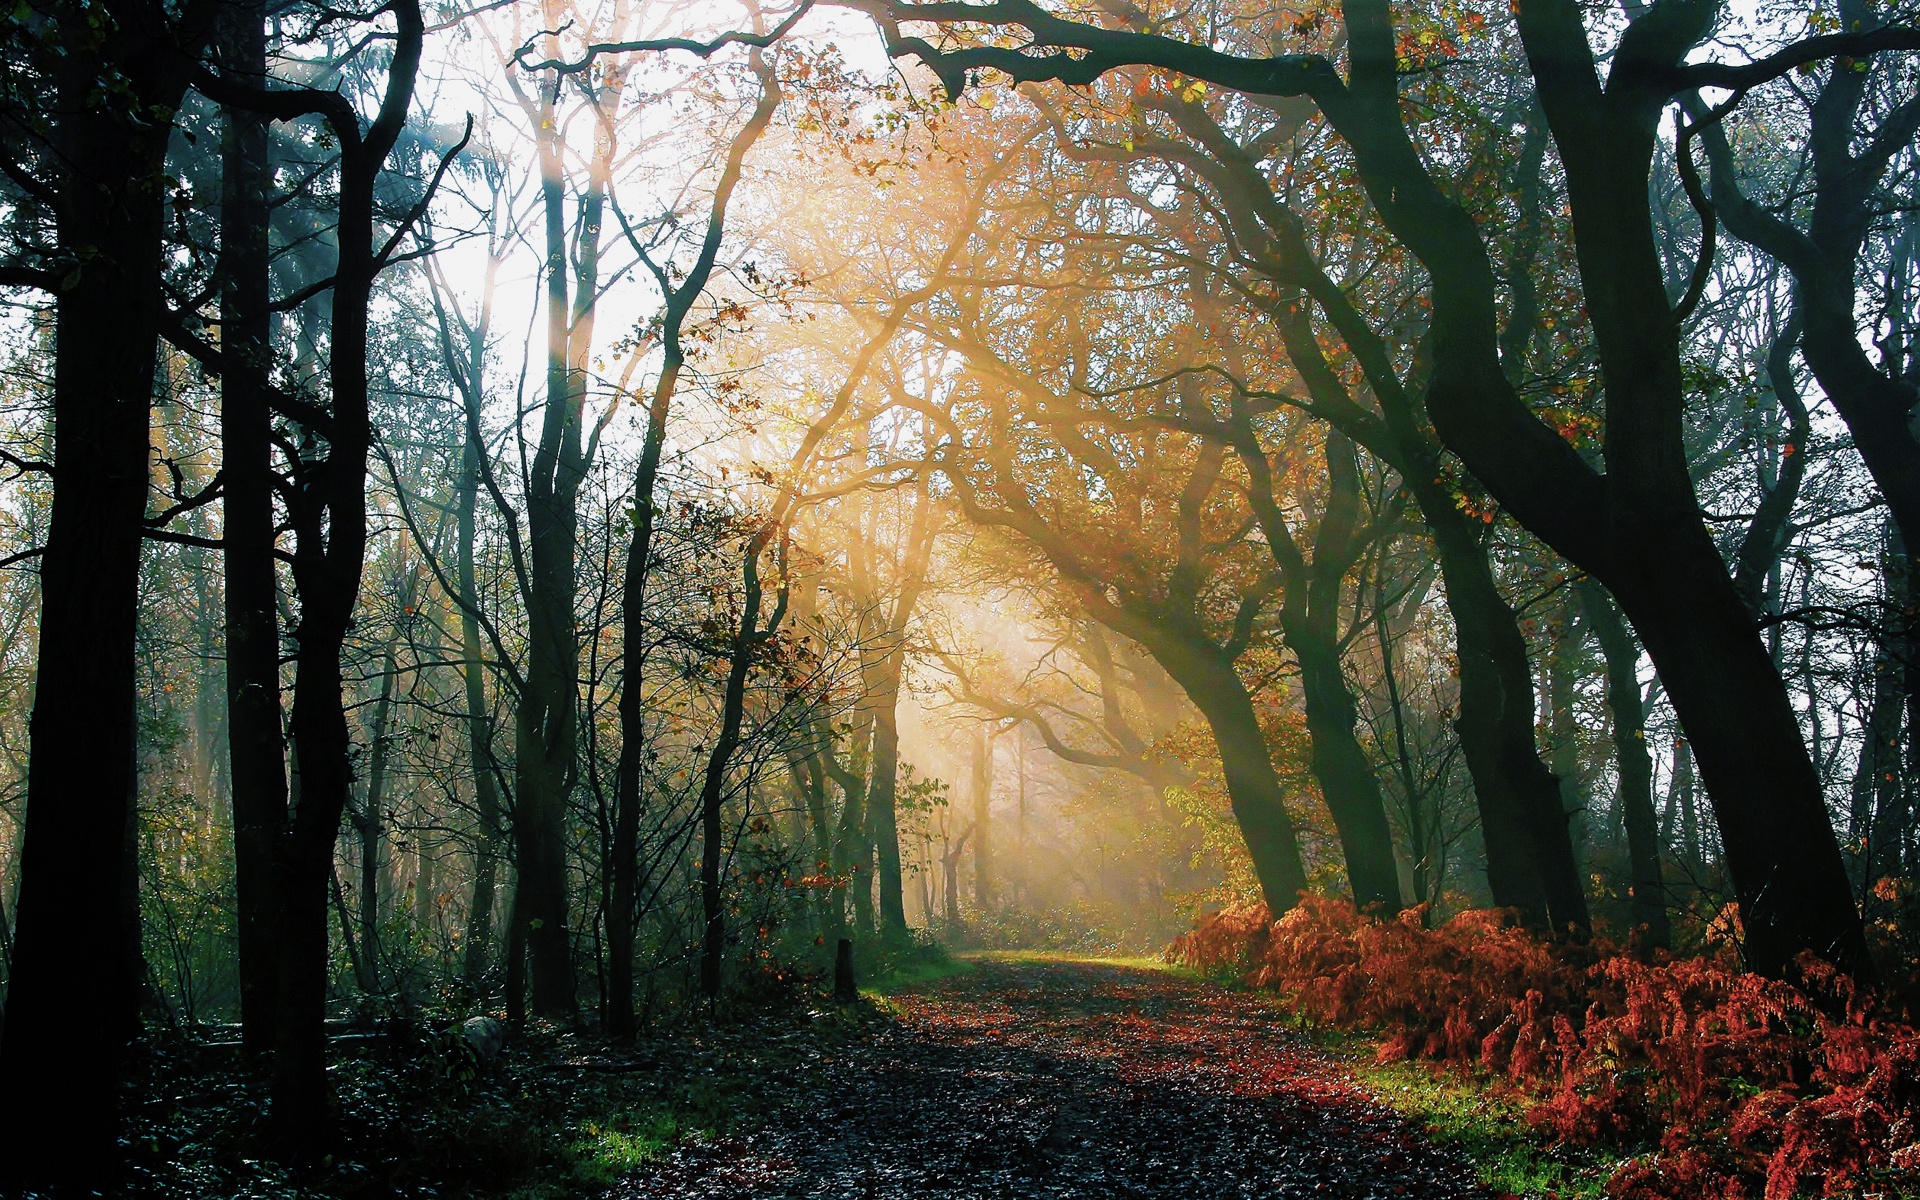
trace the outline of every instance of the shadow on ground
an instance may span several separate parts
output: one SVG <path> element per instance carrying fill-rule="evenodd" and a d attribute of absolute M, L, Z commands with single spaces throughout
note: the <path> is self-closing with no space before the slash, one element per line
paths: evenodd
<path fill-rule="evenodd" d="M 806 1110 L 784 1115 L 746 1140 L 687 1145 L 609 1194 L 615 1200 L 754 1197 L 1286 1197 L 1419 1198 L 1487 1197 L 1468 1166 L 1355 1086 L 1339 1063 L 1316 1051 L 1258 998 L 1158 972 L 1103 964 L 983 961 L 970 972 L 895 994 L 899 1020 L 825 1064 L 829 1085 Z"/>

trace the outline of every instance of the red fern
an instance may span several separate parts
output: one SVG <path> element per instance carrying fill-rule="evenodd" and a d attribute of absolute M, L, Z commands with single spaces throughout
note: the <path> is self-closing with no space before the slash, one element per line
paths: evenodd
<path fill-rule="evenodd" d="M 1342 902 L 1311 898 L 1269 927 L 1264 909 L 1214 914 L 1170 949 L 1167 957 L 1204 970 L 1243 970 L 1250 983 L 1283 993 L 1293 1010 L 1322 1024 L 1378 1032 L 1380 1062 L 1415 1058 L 1474 1073 L 1532 1100 L 1528 1121 L 1563 1142 L 1659 1147 L 1619 1168 L 1607 1190 L 1627 1200 L 1782 1200 L 1810 1190 L 1837 1196 L 1897 1178 L 1920 1182 L 1920 1031 L 1875 1015 L 1846 979 L 1816 961 L 1803 963 L 1801 988 L 1743 973 L 1708 957 L 1642 962 L 1601 941 L 1581 947 L 1555 945 L 1531 935 L 1498 910 L 1465 913 L 1437 929 L 1426 929 L 1418 909 L 1392 921 L 1373 921 Z"/>

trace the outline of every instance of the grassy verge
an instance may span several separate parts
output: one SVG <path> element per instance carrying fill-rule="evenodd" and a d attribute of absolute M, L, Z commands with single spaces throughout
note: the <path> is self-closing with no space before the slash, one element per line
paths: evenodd
<path fill-rule="evenodd" d="M 949 958 L 939 961 L 916 961 L 899 964 L 863 984 L 860 989 L 863 996 L 887 996 L 906 988 L 935 982 L 974 971 L 976 964 L 964 958 Z"/>
<path fill-rule="evenodd" d="M 1380 1039 L 1365 1033 L 1321 1027 L 1288 1012 L 1284 1018 L 1323 1051 L 1346 1062 L 1356 1081 L 1383 1103 L 1415 1122 L 1436 1142 L 1457 1151 L 1473 1165 L 1481 1181 L 1499 1195 L 1541 1200 L 1599 1200 L 1620 1159 L 1601 1149 L 1558 1145 L 1525 1123 L 1526 1102 L 1456 1073 L 1436 1073 L 1428 1065 L 1408 1062 L 1376 1063 Z M 1254 991 L 1282 1009 L 1281 998 L 1246 987 L 1238 972 L 1186 973 L 1236 991 Z"/>
<path fill-rule="evenodd" d="M 1375 1064 L 1370 1061 L 1372 1046 L 1350 1038 L 1356 1079 L 1383 1102 L 1422 1126 L 1434 1140 L 1461 1153 L 1473 1163 L 1482 1181 L 1497 1193 L 1560 1200 L 1594 1200 L 1605 1195 L 1604 1186 L 1618 1164 L 1613 1157 L 1597 1150 L 1553 1145 L 1524 1122 L 1525 1103 L 1487 1090 L 1457 1076 L 1437 1075 L 1422 1065 L 1407 1063 Z"/>
<path fill-rule="evenodd" d="M 1158 957 L 1136 956 L 1102 956 L 1064 951 L 1042 950 L 983 950 L 965 952 L 958 957 L 974 962 L 1091 964 L 1162 973 L 1185 979 L 1203 979 L 1202 975 L 1186 967 L 1169 963 Z"/>

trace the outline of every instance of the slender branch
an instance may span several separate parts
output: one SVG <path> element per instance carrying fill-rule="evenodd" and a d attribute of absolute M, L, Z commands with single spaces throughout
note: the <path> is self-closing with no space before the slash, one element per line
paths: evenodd
<path fill-rule="evenodd" d="M 1696 88 L 1710 87 L 1744 91 L 1781 77 L 1803 65 L 1830 58 L 1862 58 L 1888 50 L 1920 51 L 1920 30 L 1903 26 L 1886 26 L 1875 30 L 1826 34 L 1805 39 L 1764 58 L 1745 64 L 1707 62 L 1648 69 L 1674 92 Z"/>
<path fill-rule="evenodd" d="M 554 70 L 563 74 L 580 72 L 590 67 L 598 56 L 605 54 L 674 51 L 687 52 L 706 59 L 731 44 L 763 49 L 782 39 L 813 6 L 816 0 L 801 0 L 798 6 L 772 30 L 760 35 L 733 30 L 707 41 L 683 37 L 673 37 L 632 41 L 588 44 L 578 60 L 547 59 L 531 62 L 526 60 L 537 40 L 557 34 L 559 30 L 543 30 L 533 35 L 513 56 L 512 63 L 524 70 Z"/>
<path fill-rule="evenodd" d="M 148 540 L 219 550 L 224 550 L 225 544 L 223 540 L 187 534 L 161 529 L 145 529 L 142 536 Z"/>
<path fill-rule="evenodd" d="M 468 112 L 463 134 L 456 144 L 443 155 L 428 185 L 418 202 L 412 206 L 374 259 L 373 270 L 377 274 L 389 264 L 398 245 L 424 215 L 434 198 L 451 163 L 469 145 L 473 132 L 473 116 Z"/>

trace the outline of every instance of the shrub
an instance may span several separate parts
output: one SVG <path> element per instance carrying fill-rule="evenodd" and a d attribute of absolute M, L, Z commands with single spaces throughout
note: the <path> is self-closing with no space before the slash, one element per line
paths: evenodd
<path fill-rule="evenodd" d="M 1615 1173 L 1607 1191 L 1623 1200 L 1785 1200 L 1798 1194 L 1844 1195 L 1889 1185 L 1904 1191 L 1920 1183 L 1920 1030 L 1884 1016 L 1844 978 L 1816 960 L 1803 960 L 1798 986 L 1741 972 L 1725 958 L 1634 957 L 1601 940 L 1581 946 L 1553 944 L 1517 927 L 1502 911 L 1465 912 L 1437 929 L 1425 929 L 1420 909 L 1386 921 L 1365 917 L 1343 902 L 1311 898 L 1272 925 L 1263 909 L 1214 914 L 1168 950 L 1169 958 L 1205 971 L 1238 966 L 1252 985 L 1282 993 L 1292 1011 L 1326 1025 L 1377 1032 L 1381 1062 L 1413 1058 L 1470 1074 L 1528 1099 L 1528 1122 L 1561 1142 L 1642 1150 Z"/>

